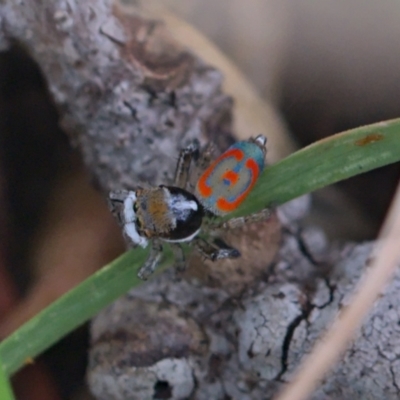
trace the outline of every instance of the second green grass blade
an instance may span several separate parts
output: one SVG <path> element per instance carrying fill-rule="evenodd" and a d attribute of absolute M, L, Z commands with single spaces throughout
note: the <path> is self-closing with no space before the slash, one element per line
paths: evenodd
<path fill-rule="evenodd" d="M 325 139 L 297 152 L 278 163 L 266 169 L 255 188 L 241 208 L 230 216 L 248 215 L 267 206 L 280 204 L 317 189 L 350 177 L 400 160 L 400 119 L 359 128 Z M 0 356 L 5 372 L 9 375 L 22 367 L 27 359 L 35 357 L 68 333 L 86 321 L 111 302 L 123 294 L 130 288 L 142 283 L 136 277 L 136 272 L 146 259 L 147 251 L 142 249 L 135 249 L 125 254 L 86 280 L 33 318 L 0 344 Z"/>

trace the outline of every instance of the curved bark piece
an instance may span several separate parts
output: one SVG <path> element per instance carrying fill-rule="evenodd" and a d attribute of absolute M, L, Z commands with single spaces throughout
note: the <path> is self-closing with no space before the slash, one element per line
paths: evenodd
<path fill-rule="evenodd" d="M 49 88 L 60 111 L 62 125 L 73 143 L 79 146 L 87 165 L 102 188 L 107 190 L 137 185 L 138 180 L 154 183 L 160 183 L 171 177 L 177 151 L 185 140 L 206 135 L 218 139 L 225 148 L 229 140 L 224 136 L 231 131 L 231 114 L 232 100 L 221 92 L 222 74 L 198 59 L 169 35 L 162 21 L 142 17 L 139 11 L 124 13 L 109 0 L 90 0 L 81 7 L 71 1 L 53 0 L 45 4 L 30 2 L 22 6 L 10 0 L 0 4 L 1 25 L 0 32 L 1 42 L 17 40 L 25 47 L 38 63 L 49 83 Z"/>

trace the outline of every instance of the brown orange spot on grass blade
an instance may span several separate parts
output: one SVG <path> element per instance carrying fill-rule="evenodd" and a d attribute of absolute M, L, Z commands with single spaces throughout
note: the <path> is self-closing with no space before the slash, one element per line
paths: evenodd
<path fill-rule="evenodd" d="M 363 146 L 379 141 L 384 139 L 384 135 L 379 133 L 371 133 L 373 134 L 368 134 L 368 135 L 356 141 L 355 144 L 358 146 Z"/>

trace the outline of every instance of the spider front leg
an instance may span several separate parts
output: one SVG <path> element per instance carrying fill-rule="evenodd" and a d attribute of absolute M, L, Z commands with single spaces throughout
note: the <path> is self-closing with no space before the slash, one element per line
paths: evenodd
<path fill-rule="evenodd" d="M 239 228 L 246 224 L 265 221 L 269 219 L 271 215 L 271 209 L 266 208 L 258 212 L 252 214 L 248 216 L 233 218 L 229 220 L 222 223 L 213 222 L 211 221 L 208 226 L 213 229 L 234 229 Z"/>
<path fill-rule="evenodd" d="M 218 240 L 215 246 L 211 244 L 202 238 L 196 237 L 190 244 L 197 249 L 197 251 L 207 259 L 214 261 L 228 258 L 232 259 L 240 257 L 241 254 L 238 250 L 228 246 L 222 240 Z"/>
<path fill-rule="evenodd" d="M 108 205 L 110 210 L 113 215 L 117 220 L 120 226 L 122 226 L 125 224 L 124 215 L 124 203 L 125 199 L 129 196 L 130 191 L 126 190 L 116 190 L 110 192 L 108 198 Z"/>
<path fill-rule="evenodd" d="M 200 151 L 200 143 L 195 139 L 186 147 L 181 150 L 179 155 L 174 178 L 174 186 L 193 191 L 195 184 L 202 173 L 209 165 L 215 152 L 215 147 L 213 143 L 209 143 Z M 194 161 L 193 173 L 191 170 L 192 161 Z"/>
<path fill-rule="evenodd" d="M 162 252 L 163 248 L 159 240 L 154 239 L 151 244 L 151 248 L 150 253 L 146 261 L 143 266 L 139 269 L 138 273 L 138 277 L 143 280 L 147 280 L 149 276 L 151 276 L 155 271 L 162 256 Z"/>
<path fill-rule="evenodd" d="M 212 161 L 216 150 L 213 142 L 208 142 L 202 149 L 197 160 L 196 161 L 194 170 L 191 174 L 191 178 L 189 182 L 189 189 L 193 192 L 197 182 L 204 171 L 208 168 Z"/>
<path fill-rule="evenodd" d="M 189 179 L 189 175 L 191 163 L 193 159 L 197 159 L 199 155 L 199 143 L 197 140 L 193 140 L 191 144 L 181 150 L 179 156 L 176 168 L 174 179 L 174 185 L 183 189 L 186 189 L 187 184 Z"/>

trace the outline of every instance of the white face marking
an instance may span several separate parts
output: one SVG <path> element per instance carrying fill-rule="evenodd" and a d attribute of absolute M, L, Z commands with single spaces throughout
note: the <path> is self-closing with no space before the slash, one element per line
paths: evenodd
<path fill-rule="evenodd" d="M 148 246 L 148 240 L 142 236 L 141 237 L 137 231 L 135 223 L 136 219 L 136 215 L 134 210 L 133 205 L 136 200 L 136 195 L 134 191 L 130 191 L 128 195 L 124 201 L 123 213 L 124 223 L 124 227 L 123 229 L 126 236 L 134 243 L 144 248 Z"/>
<path fill-rule="evenodd" d="M 136 200 L 136 196 L 135 192 L 131 191 L 130 191 L 128 195 L 124 201 L 123 215 L 125 224 L 126 223 L 130 223 L 135 222 L 136 218 L 136 215 L 133 208 L 133 205 Z"/>
<path fill-rule="evenodd" d="M 140 236 L 136 229 L 136 225 L 133 223 L 129 223 L 124 225 L 124 232 L 127 237 L 134 243 L 142 247 L 143 248 L 147 247 L 148 243 L 148 240 L 142 236 Z"/>
<path fill-rule="evenodd" d="M 162 240 L 166 242 L 175 243 L 184 242 L 188 242 L 190 241 L 199 234 L 200 230 L 199 228 L 198 230 L 191 235 L 185 238 L 175 240 L 163 239 Z"/>

